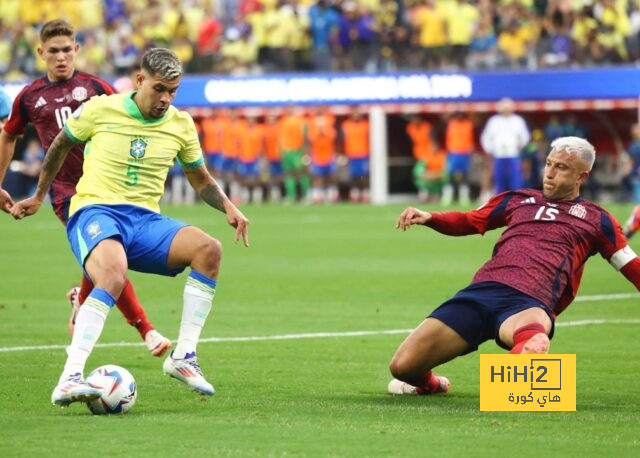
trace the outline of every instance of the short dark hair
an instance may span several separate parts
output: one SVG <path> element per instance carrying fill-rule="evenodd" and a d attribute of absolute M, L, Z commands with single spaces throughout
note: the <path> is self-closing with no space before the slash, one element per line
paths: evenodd
<path fill-rule="evenodd" d="M 175 79 L 181 76 L 183 72 L 181 62 L 174 52 L 165 48 L 151 48 L 144 53 L 141 60 L 141 68 L 146 71 L 152 76 L 159 75 L 163 78 L 169 80 Z"/>
<path fill-rule="evenodd" d="M 46 22 L 43 26 L 40 31 L 40 39 L 43 43 L 52 38 L 58 36 L 66 36 L 75 39 L 75 33 L 74 29 L 72 25 L 66 21 L 62 19 L 57 19 Z"/>

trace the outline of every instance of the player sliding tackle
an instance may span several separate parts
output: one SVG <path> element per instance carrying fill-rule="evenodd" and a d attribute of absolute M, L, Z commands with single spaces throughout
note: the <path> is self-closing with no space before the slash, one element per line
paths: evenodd
<path fill-rule="evenodd" d="M 492 258 L 478 271 L 470 284 L 431 313 L 407 338 L 397 350 L 390 364 L 390 370 L 394 378 L 387 387 L 391 394 L 428 394 L 449 391 L 450 383 L 447 378 L 433 374 L 432 369 L 456 357 L 476 350 L 482 342 L 491 339 L 514 354 L 543 354 L 548 352 L 556 318 L 575 298 L 586 260 L 598 252 L 640 290 L 640 260 L 628 245 L 619 223 L 606 210 L 579 197 L 580 186 L 587 180 L 595 159 L 595 150 L 588 141 L 575 137 L 565 137 L 554 140 L 545 165 L 542 191 L 523 189 L 499 194 L 479 209 L 467 212 L 431 213 L 408 207 L 398 218 L 397 228 L 405 230 L 416 224 L 425 225 L 443 234 L 455 236 L 478 234 L 501 227 L 508 227 L 495 245 Z"/>
<path fill-rule="evenodd" d="M 76 142 L 87 143 L 83 173 L 71 202 L 67 234 L 75 256 L 95 286 L 78 313 L 66 364 L 52 396 L 52 403 L 64 406 L 76 401 L 96 399 L 101 393 L 83 380 L 83 372 L 86 361 L 102 331 L 107 316 L 127 282 L 127 269 L 170 276 L 174 276 L 191 266 L 184 291 L 184 305 L 177 347 L 162 365 L 165 373 L 185 383 L 192 389 L 203 394 L 214 394 L 214 388 L 204 377 L 196 359 L 196 344 L 211 308 L 216 286 L 222 252 L 220 243 L 199 229 L 160 215 L 158 204 L 167 174 L 175 158 L 180 162 L 191 184 L 205 202 L 226 215 L 228 223 L 236 229 L 235 241 L 241 239 L 248 246 L 248 219 L 232 204 L 205 167 L 195 126 L 190 116 L 170 106 L 180 83 L 182 68 L 176 54 L 166 49 L 154 48 L 144 53 L 140 70 L 135 79 L 137 90 L 131 94 L 95 97 L 77 109 L 48 149 L 35 195 L 12 206 L 11 213 L 17 220 L 36 213 L 68 152 Z"/>

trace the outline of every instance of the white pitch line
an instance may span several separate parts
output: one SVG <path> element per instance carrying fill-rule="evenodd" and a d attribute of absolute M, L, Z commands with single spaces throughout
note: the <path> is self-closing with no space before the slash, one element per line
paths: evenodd
<path fill-rule="evenodd" d="M 199 343 L 222 342 L 244 342 L 263 341 L 294 340 L 314 338 L 349 337 L 404 334 L 410 333 L 413 329 L 397 329 L 395 330 L 361 331 L 341 332 L 330 332 L 308 333 L 262 336 L 232 337 L 215 337 L 200 339 Z M 595 320 L 581 320 L 557 323 L 555 327 L 568 327 L 590 325 L 615 324 L 640 324 L 640 319 L 614 320 L 597 319 Z M 23 346 L 11 347 L 0 347 L 0 352 L 9 352 L 42 350 L 50 350 L 65 349 L 68 345 L 61 345 L 56 345 Z M 145 345 L 141 342 L 116 342 L 114 343 L 97 343 L 95 347 L 125 347 L 140 346 Z"/>
<path fill-rule="evenodd" d="M 621 293 L 619 294 L 593 295 L 587 296 L 579 296 L 575 298 L 574 302 L 585 302 L 589 301 L 610 300 L 624 299 L 635 298 L 640 298 L 640 293 Z"/>

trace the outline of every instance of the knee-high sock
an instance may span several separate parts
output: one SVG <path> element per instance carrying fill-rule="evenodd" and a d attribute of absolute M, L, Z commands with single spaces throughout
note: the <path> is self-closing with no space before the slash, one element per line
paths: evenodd
<path fill-rule="evenodd" d="M 116 303 L 118 308 L 129 324 L 135 327 L 143 340 L 149 331 L 154 329 L 153 325 L 149 322 L 145 311 L 138 299 L 131 282 L 127 280 L 125 286 Z M 78 299 L 80 304 L 84 304 L 94 286 L 87 277 L 83 276 L 81 287 Z"/>
<path fill-rule="evenodd" d="M 179 336 L 177 345 L 173 353 L 174 359 L 182 359 L 195 353 L 197 344 L 202 330 L 212 306 L 212 301 L 216 290 L 217 284 L 216 280 L 210 278 L 196 271 L 192 270 L 187 279 L 184 291 L 184 303 Z"/>
<path fill-rule="evenodd" d="M 435 392 L 439 388 L 440 384 L 440 380 L 433 374 L 431 370 L 430 370 L 424 374 L 424 381 L 421 385 L 416 387 L 416 392 L 420 394 L 430 394 Z"/>
<path fill-rule="evenodd" d="M 543 325 L 539 323 L 532 323 L 521 327 L 516 330 L 513 335 L 514 345 L 509 353 L 512 354 L 520 354 L 522 351 L 525 344 L 535 335 L 541 333 L 545 333 L 545 329 Z"/>
<path fill-rule="evenodd" d="M 115 304 L 115 298 L 106 290 L 99 288 L 94 288 L 78 313 L 71 344 L 67 348 L 68 357 L 60 380 L 77 373 L 83 374 L 85 364 L 93 349 L 102 331 L 107 316 L 110 310 Z"/>

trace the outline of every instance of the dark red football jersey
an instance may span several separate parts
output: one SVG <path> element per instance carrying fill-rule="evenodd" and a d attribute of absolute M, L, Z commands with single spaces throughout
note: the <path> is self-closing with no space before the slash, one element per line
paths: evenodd
<path fill-rule="evenodd" d="M 456 212 L 433 213 L 433 219 L 428 225 L 438 231 L 450 235 L 482 234 L 488 230 L 508 226 L 494 247 L 492 258 L 482 266 L 473 279 L 473 283 L 489 281 L 505 284 L 539 300 L 549 308 L 555 316 L 561 313 L 575 298 L 585 263 L 590 256 L 599 253 L 618 270 L 637 257 L 629 247 L 621 226 L 614 217 L 597 205 L 579 197 L 571 201 L 553 201 L 546 199 L 541 191 L 525 189 L 500 193 L 479 209 L 464 213 Z"/>
<path fill-rule="evenodd" d="M 9 134 L 14 136 L 23 134 L 28 123 L 33 123 L 44 150 L 46 151 L 63 126 L 65 122 L 78 107 L 87 100 L 94 96 L 104 94 L 113 94 L 115 91 L 109 84 L 94 76 L 80 71 L 75 71 L 71 78 L 63 82 L 52 82 L 45 76 L 26 86 L 18 95 L 14 101 L 10 118 L 3 128 Z M 84 145 L 78 145 L 73 147 L 53 182 L 50 193 L 53 205 L 58 206 L 68 198 L 75 194 L 75 187 L 82 174 L 83 156 Z"/>

